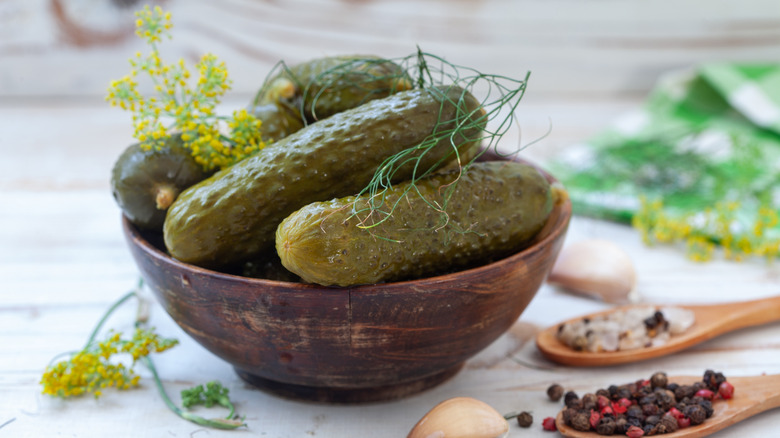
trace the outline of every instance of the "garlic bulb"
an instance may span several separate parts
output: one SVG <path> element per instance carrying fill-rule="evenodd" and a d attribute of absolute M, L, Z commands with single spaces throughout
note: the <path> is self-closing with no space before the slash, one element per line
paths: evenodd
<path fill-rule="evenodd" d="M 561 286 L 569 290 L 597 298 L 610 303 L 622 303 L 636 301 L 636 273 L 630 257 L 619 247 L 610 241 L 595 239 L 590 239 L 577 242 L 563 247 L 548 277 L 548 283 Z"/>
<path fill-rule="evenodd" d="M 507 420 L 493 408 L 482 401 L 467 397 L 457 397 L 443 401 L 434 407 L 422 417 L 410 432 L 407 438 L 497 438 L 504 437 L 508 434 L 509 426 Z"/>

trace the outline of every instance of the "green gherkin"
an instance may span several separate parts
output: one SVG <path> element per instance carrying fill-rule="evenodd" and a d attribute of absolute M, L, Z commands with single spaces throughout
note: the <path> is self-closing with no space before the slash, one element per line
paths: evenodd
<path fill-rule="evenodd" d="M 130 222 L 142 228 L 161 232 L 168 208 L 181 191 L 206 178 L 213 172 L 207 172 L 196 162 L 189 149 L 184 147 L 180 135 L 173 135 L 167 139 L 160 149 L 145 149 L 139 144 L 132 144 L 119 156 L 112 169 L 110 184 L 113 196 L 124 214 Z"/>
<path fill-rule="evenodd" d="M 321 58 L 284 68 L 276 75 L 268 79 L 255 96 L 249 107 L 250 111 L 263 122 L 263 134 L 265 138 L 278 140 L 300 129 L 306 124 L 327 118 L 334 114 L 350 109 L 372 100 L 386 97 L 397 92 L 410 89 L 412 83 L 403 69 L 393 62 L 374 56 L 356 56 L 338 56 Z"/>
<path fill-rule="evenodd" d="M 206 267 L 216 268 L 253 258 L 273 249 L 275 228 L 288 215 L 308 203 L 357 193 L 369 184 L 378 168 L 387 158 L 404 151 L 411 152 L 406 161 L 393 170 L 392 181 L 399 182 L 455 158 L 455 147 L 462 158 L 476 154 L 485 125 L 485 113 L 480 104 L 471 94 L 456 86 L 401 92 L 331 116 L 266 147 L 258 153 L 220 172 L 183 192 L 169 210 L 164 225 L 164 237 L 166 246 L 172 256 L 182 261 Z"/>
<path fill-rule="evenodd" d="M 474 163 L 462 174 L 456 168 L 415 182 L 413 187 L 409 182 L 393 186 L 385 195 L 381 209 L 370 211 L 368 197 L 348 197 L 309 204 L 286 218 L 277 229 L 276 247 L 283 265 L 305 281 L 325 285 L 348 286 L 422 277 L 468 266 L 487 258 L 500 257 L 519 250 L 541 230 L 551 213 L 554 202 L 553 190 L 547 180 L 532 166 L 509 161 Z M 454 187 L 448 199 L 444 195 L 450 187 Z M 444 212 L 437 206 L 446 206 Z"/>

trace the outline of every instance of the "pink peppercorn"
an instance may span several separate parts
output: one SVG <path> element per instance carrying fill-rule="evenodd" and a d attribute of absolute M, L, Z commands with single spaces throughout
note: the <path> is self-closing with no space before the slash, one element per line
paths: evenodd
<path fill-rule="evenodd" d="M 644 430 L 636 426 L 631 426 L 626 430 L 626 435 L 630 438 L 638 438 L 642 437 L 644 434 Z"/>
<path fill-rule="evenodd" d="M 628 407 L 632 405 L 632 402 L 626 398 L 622 398 L 617 401 L 611 404 L 612 409 L 615 414 L 621 414 L 626 413 Z"/>
<path fill-rule="evenodd" d="M 548 417 L 543 420 L 542 425 L 543 429 L 547 431 L 555 431 L 558 429 L 557 428 L 554 417 Z"/>
<path fill-rule="evenodd" d="M 680 429 L 689 427 L 691 423 L 690 418 L 687 418 L 689 417 L 683 415 L 683 416 L 677 418 L 678 426 Z"/>
<path fill-rule="evenodd" d="M 718 393 L 722 399 L 731 399 L 733 396 L 734 391 L 734 387 L 730 382 L 726 381 L 725 381 L 720 384 L 718 391 Z"/>
<path fill-rule="evenodd" d="M 599 423 L 601 419 L 601 414 L 595 410 L 591 410 L 589 421 L 591 428 L 595 430 Z"/>
<path fill-rule="evenodd" d="M 610 400 L 606 397 L 602 395 L 599 395 L 597 399 L 597 403 L 599 410 L 601 410 L 605 407 L 610 405 L 611 404 Z"/>
<path fill-rule="evenodd" d="M 711 401 L 714 396 L 714 392 L 708 389 L 699 389 L 695 394 L 695 396 L 698 396 Z"/>
<path fill-rule="evenodd" d="M 675 407 L 671 407 L 673 408 L 670 408 L 666 415 L 670 415 L 675 418 L 678 419 L 682 417 L 684 417 L 684 415 L 680 410 Z"/>

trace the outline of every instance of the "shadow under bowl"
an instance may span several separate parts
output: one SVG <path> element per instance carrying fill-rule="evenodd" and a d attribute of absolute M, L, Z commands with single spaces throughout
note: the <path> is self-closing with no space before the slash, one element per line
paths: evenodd
<path fill-rule="evenodd" d="M 479 267 L 449 274 L 416 280 L 342 288 L 250 278 L 217 272 L 177 261 L 166 254 L 159 235 L 142 232 L 123 217 L 123 229 L 133 257 L 144 279 L 166 311 L 186 333 L 211 352 L 231 364 L 244 380 L 259 388 L 284 397 L 334 403 L 359 403 L 401 398 L 435 386 L 455 375 L 467 360 L 488 346 L 512 326 L 535 295 L 549 272 L 562 245 L 571 215 L 571 203 L 566 199 L 555 207 L 547 223 L 530 246 L 511 256 Z"/>

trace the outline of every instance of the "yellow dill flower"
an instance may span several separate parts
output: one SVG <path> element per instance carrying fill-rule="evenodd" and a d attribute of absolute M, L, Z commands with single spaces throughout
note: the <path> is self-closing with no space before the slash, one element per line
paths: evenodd
<path fill-rule="evenodd" d="M 130 59 L 131 71 L 129 75 L 111 83 L 106 99 L 110 104 L 133 112 L 134 136 L 146 150 L 162 147 L 167 136 L 175 132 L 181 133 L 185 148 L 189 148 L 198 163 L 208 170 L 227 167 L 266 146 L 261 137 L 259 121 L 244 111 L 234 113 L 232 117 L 243 117 L 234 123 L 229 117 L 217 115 L 216 108 L 221 98 L 232 86 L 226 66 L 212 54 L 207 54 L 195 65 L 199 75 L 193 87 L 188 86 L 191 75 L 182 58 L 171 64 L 163 63 L 156 45 L 164 34 L 170 38 L 171 14 L 158 7 L 152 9 L 147 6 L 136 14 L 137 34 L 151 46 L 151 52 L 144 57 L 139 51 Z M 145 98 L 141 96 L 135 79 L 139 72 L 145 73 L 151 80 L 156 96 Z"/>
<path fill-rule="evenodd" d="M 80 351 L 71 355 L 69 359 L 61 361 L 47 367 L 39 383 L 43 386 L 42 392 L 52 396 L 66 398 L 90 393 L 97 398 L 103 394 L 102 389 L 113 387 L 124 390 L 137 386 L 140 378 L 135 373 L 132 366 L 128 367 L 121 362 L 116 362 L 118 354 L 129 353 L 132 358 L 132 365 L 142 358 L 153 352 L 162 352 L 178 344 L 175 339 L 162 338 L 152 330 L 137 329 L 132 339 L 122 339 L 121 333 L 112 333 L 104 341 L 92 344 Z"/>
<path fill-rule="evenodd" d="M 136 12 L 137 19 L 136 22 L 136 34 L 151 44 L 160 41 L 160 37 L 164 35 L 170 37 L 169 31 L 172 27 L 171 16 L 170 12 L 165 12 L 157 5 L 153 10 L 147 5 L 140 11 Z"/>
<path fill-rule="evenodd" d="M 740 261 L 749 256 L 759 256 L 771 259 L 780 256 L 780 238 L 775 237 L 779 231 L 775 228 L 780 222 L 778 212 L 767 206 L 762 206 L 751 215 L 756 218 L 751 225 L 739 216 L 751 216 L 738 202 L 721 202 L 696 214 L 673 216 L 668 213 L 662 204 L 656 201 L 650 202 L 643 198 L 640 202 L 640 207 L 632 219 L 632 225 L 640 231 L 643 240 L 646 244 L 686 242 L 688 249 L 688 256 L 695 261 L 709 261 L 717 246 L 722 248 L 724 257 L 731 260 Z M 775 232 L 774 237 L 770 237 L 770 230 Z"/>

